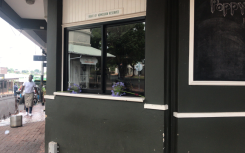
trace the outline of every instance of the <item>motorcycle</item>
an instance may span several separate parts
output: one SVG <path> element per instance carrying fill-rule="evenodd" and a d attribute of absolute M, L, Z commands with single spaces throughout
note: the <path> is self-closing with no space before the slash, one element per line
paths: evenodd
<path fill-rule="evenodd" d="M 21 95 L 20 91 L 16 91 L 17 97 L 17 103 L 19 103 L 20 105 Z"/>
<path fill-rule="evenodd" d="M 37 93 L 34 93 L 33 102 L 34 105 L 36 105 L 38 101 L 37 97 Z"/>
<path fill-rule="evenodd" d="M 24 98 L 25 95 L 21 94 L 20 91 L 16 91 L 17 95 L 17 103 L 22 104 L 24 104 L 25 103 Z M 34 91 L 33 102 L 33 103 L 35 106 L 38 102 L 38 95 L 36 91 Z"/>

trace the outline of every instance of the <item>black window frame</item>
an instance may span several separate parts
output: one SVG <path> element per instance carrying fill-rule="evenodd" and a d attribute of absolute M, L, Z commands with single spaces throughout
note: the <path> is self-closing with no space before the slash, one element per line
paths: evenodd
<path fill-rule="evenodd" d="M 99 90 L 89 89 L 82 89 L 82 93 L 89 93 L 94 94 L 92 93 L 99 94 L 109 94 L 106 90 L 106 81 L 105 77 L 106 73 L 106 60 L 107 56 L 106 49 L 106 28 L 109 27 L 123 25 L 136 23 L 145 22 L 145 16 L 141 17 L 138 17 L 120 20 L 110 21 L 97 23 L 84 25 L 77 26 L 64 28 L 64 60 L 63 79 L 63 91 L 67 91 L 68 87 L 69 76 L 68 71 L 69 73 L 68 62 L 69 62 L 68 58 L 69 38 L 69 32 L 72 31 L 84 29 L 101 28 L 102 32 L 101 39 L 102 43 L 101 52 L 101 87 Z"/>

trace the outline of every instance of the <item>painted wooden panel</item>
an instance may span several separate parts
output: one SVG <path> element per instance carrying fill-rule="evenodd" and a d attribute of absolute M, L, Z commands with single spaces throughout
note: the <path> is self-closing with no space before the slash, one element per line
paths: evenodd
<path fill-rule="evenodd" d="M 119 5 L 119 0 L 115 0 L 115 8 L 120 8 L 118 7 Z"/>
<path fill-rule="evenodd" d="M 123 2 L 124 14 L 128 14 L 128 7 L 127 3 L 128 5 L 128 0 L 124 1 Z"/>
<path fill-rule="evenodd" d="M 145 11 L 146 9 L 146 0 L 140 0 L 140 11 Z"/>
<path fill-rule="evenodd" d="M 119 4 L 118 8 L 123 8 L 123 0 L 119 0 Z"/>
<path fill-rule="evenodd" d="M 86 15 L 88 14 L 106 11 L 117 9 L 123 9 L 123 15 L 136 13 L 145 12 L 146 10 L 146 0 L 63 0 L 63 24 L 67 24 L 77 22 L 85 21 L 86 19 Z"/>
<path fill-rule="evenodd" d="M 107 0 L 101 0 L 104 2 L 103 5 L 104 3 L 102 11 L 108 10 L 107 9 Z"/>
<path fill-rule="evenodd" d="M 135 10 L 136 8 L 135 12 L 140 12 L 141 4 L 141 0 L 137 3 L 137 0 L 135 2 Z"/>

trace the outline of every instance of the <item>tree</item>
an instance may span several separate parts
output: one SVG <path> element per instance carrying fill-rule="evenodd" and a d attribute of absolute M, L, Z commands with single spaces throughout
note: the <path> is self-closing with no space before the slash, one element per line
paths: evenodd
<path fill-rule="evenodd" d="M 123 79 L 127 72 L 127 66 L 128 64 L 132 66 L 134 71 L 134 65 L 138 62 L 144 60 L 145 56 L 145 25 L 142 23 L 138 23 L 136 24 L 132 24 L 128 25 L 118 26 L 107 28 L 107 53 L 109 53 L 117 57 L 113 58 L 112 58 L 108 61 L 107 62 L 107 66 L 111 67 L 112 66 L 117 65 L 118 69 L 119 69 L 120 77 Z"/>
<path fill-rule="evenodd" d="M 35 73 L 37 74 L 41 71 L 39 69 L 35 69 L 34 72 Z"/>
<path fill-rule="evenodd" d="M 101 28 L 95 28 L 91 29 L 91 39 L 90 44 L 91 42 L 91 47 L 101 50 Z M 96 64 L 96 68 L 99 72 L 101 68 L 101 58 L 98 58 L 98 62 Z"/>
<path fill-rule="evenodd" d="M 14 73 L 14 69 L 12 68 L 8 69 L 10 68 L 7 68 L 7 72 L 12 73 Z"/>
<path fill-rule="evenodd" d="M 30 72 L 27 70 L 22 70 L 23 75 L 24 74 L 28 74 Z"/>

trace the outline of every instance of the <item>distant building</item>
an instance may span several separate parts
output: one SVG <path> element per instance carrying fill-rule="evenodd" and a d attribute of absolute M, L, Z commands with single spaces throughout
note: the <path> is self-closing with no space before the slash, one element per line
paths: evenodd
<path fill-rule="evenodd" d="M 7 74 L 7 68 L 5 67 L 0 67 L 0 74 Z"/>

